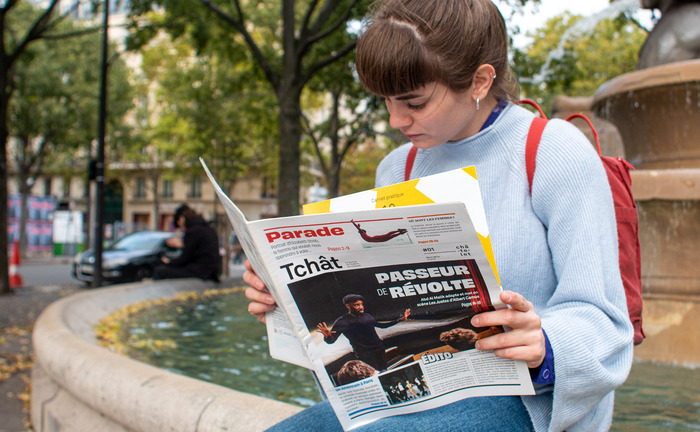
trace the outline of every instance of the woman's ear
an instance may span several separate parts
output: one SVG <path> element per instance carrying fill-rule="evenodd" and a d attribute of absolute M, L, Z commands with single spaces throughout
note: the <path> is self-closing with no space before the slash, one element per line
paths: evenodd
<path fill-rule="evenodd" d="M 478 67 L 473 80 L 473 92 L 472 97 L 476 100 L 477 98 L 484 100 L 487 96 L 496 76 L 495 68 L 489 64 L 483 64 Z"/>

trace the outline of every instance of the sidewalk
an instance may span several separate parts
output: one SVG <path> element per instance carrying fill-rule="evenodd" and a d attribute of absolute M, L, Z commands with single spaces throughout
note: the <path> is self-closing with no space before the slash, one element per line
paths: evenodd
<path fill-rule="evenodd" d="M 51 303 L 67 295 L 86 289 L 85 285 L 69 276 L 69 267 L 73 257 L 35 256 L 22 259 L 23 278 L 26 286 L 13 290 L 11 294 L 0 296 L 0 432 L 21 432 L 30 431 L 29 422 L 29 390 L 32 361 L 32 350 L 31 335 L 34 323 L 42 311 Z M 231 265 L 226 280 L 235 279 L 241 284 L 240 278 L 245 268 L 241 265 Z M 32 272 L 58 271 L 61 275 L 55 277 L 37 274 Z M 55 266 L 64 266 L 67 268 L 55 270 Z M 39 282 L 49 280 L 51 283 Z"/>
<path fill-rule="evenodd" d="M 31 332 L 35 321 L 44 308 L 57 299 L 80 290 L 75 286 L 56 286 L 38 287 L 28 286 L 13 290 L 12 294 L 0 295 L 0 432 L 16 432 L 29 431 L 29 389 L 32 360 Z"/>

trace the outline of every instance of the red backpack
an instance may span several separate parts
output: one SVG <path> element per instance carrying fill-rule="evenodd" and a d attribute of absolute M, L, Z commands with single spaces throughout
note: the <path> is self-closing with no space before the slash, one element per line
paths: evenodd
<path fill-rule="evenodd" d="M 576 118 L 581 118 L 587 122 L 593 133 L 598 153 L 605 169 L 612 194 L 615 210 L 618 240 L 620 273 L 625 291 L 629 316 L 631 322 L 634 328 L 634 345 L 640 344 L 645 337 L 642 327 L 642 301 L 641 264 L 639 234 L 639 226 L 637 208 L 631 189 L 631 179 L 629 171 L 635 168 L 621 157 L 602 156 L 597 132 L 589 119 L 581 114 L 573 114 L 566 118 L 568 122 Z M 537 151 L 542 133 L 547 122 L 545 115 L 535 102 L 522 99 L 521 103 L 529 104 L 536 107 L 542 117 L 537 117 L 533 120 L 528 134 L 525 153 L 528 182 L 531 190 L 535 171 Z"/>
<path fill-rule="evenodd" d="M 565 120 L 570 121 L 575 118 L 583 118 L 591 128 L 594 136 L 598 152 L 606 172 L 611 189 L 615 210 L 617 226 L 620 271 L 627 301 L 629 317 L 634 329 L 634 345 L 640 344 L 645 337 L 642 327 L 642 303 L 641 264 L 637 207 L 631 191 L 631 178 L 629 172 L 635 168 L 621 157 L 614 157 L 602 156 L 597 132 L 588 118 L 581 114 L 573 114 Z M 533 119 L 527 138 L 525 155 L 526 159 L 526 169 L 530 193 L 535 170 L 537 151 L 542 133 L 547 122 L 546 117 L 539 106 L 533 101 L 525 99 L 520 103 L 534 106 L 539 112 L 541 116 Z M 414 163 L 418 148 L 414 146 L 409 152 L 406 163 L 405 180 L 409 180 L 411 171 Z"/>

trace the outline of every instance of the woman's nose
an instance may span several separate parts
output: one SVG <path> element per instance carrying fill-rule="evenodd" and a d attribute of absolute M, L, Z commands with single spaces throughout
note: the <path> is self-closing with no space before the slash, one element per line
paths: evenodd
<path fill-rule="evenodd" d="M 411 122 L 411 118 L 410 113 L 406 110 L 399 107 L 394 106 L 389 111 L 390 117 L 389 121 L 392 128 L 397 129 L 401 129 L 407 127 Z"/>

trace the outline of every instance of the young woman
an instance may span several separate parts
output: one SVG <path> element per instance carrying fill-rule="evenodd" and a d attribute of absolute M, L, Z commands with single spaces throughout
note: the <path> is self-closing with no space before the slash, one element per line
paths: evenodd
<path fill-rule="evenodd" d="M 611 425 L 615 388 L 625 381 L 632 362 L 632 328 L 628 320 L 625 297 L 619 273 L 615 216 L 611 193 L 602 164 L 588 140 L 573 126 L 561 120 L 549 121 L 541 138 L 531 193 L 526 174 L 524 144 L 534 114 L 517 105 L 518 92 L 507 58 L 508 38 L 503 17 L 491 0 L 387 0 L 379 7 L 359 39 L 356 52 L 356 64 L 361 81 L 369 91 L 385 98 L 391 126 L 400 130 L 411 141 L 390 153 L 379 165 L 376 178 L 377 188 L 403 181 L 409 149 L 414 145 L 419 148 L 410 176 L 416 178 L 475 164 L 504 293 L 500 297 L 510 308 L 476 315 L 472 322 L 476 327 L 508 325 L 512 331 L 480 339 L 475 348 L 493 351 L 501 357 L 527 361 L 537 392 L 536 396 L 471 398 L 432 410 L 380 420 L 357 430 L 422 430 L 481 430 L 592 431 L 607 430 Z M 274 430 L 342 430 L 327 402 L 323 402 L 277 425 Z M 265 312 L 276 306 L 251 268 L 243 277 L 250 286 L 245 294 L 251 301 L 249 311 L 262 320 Z"/>

